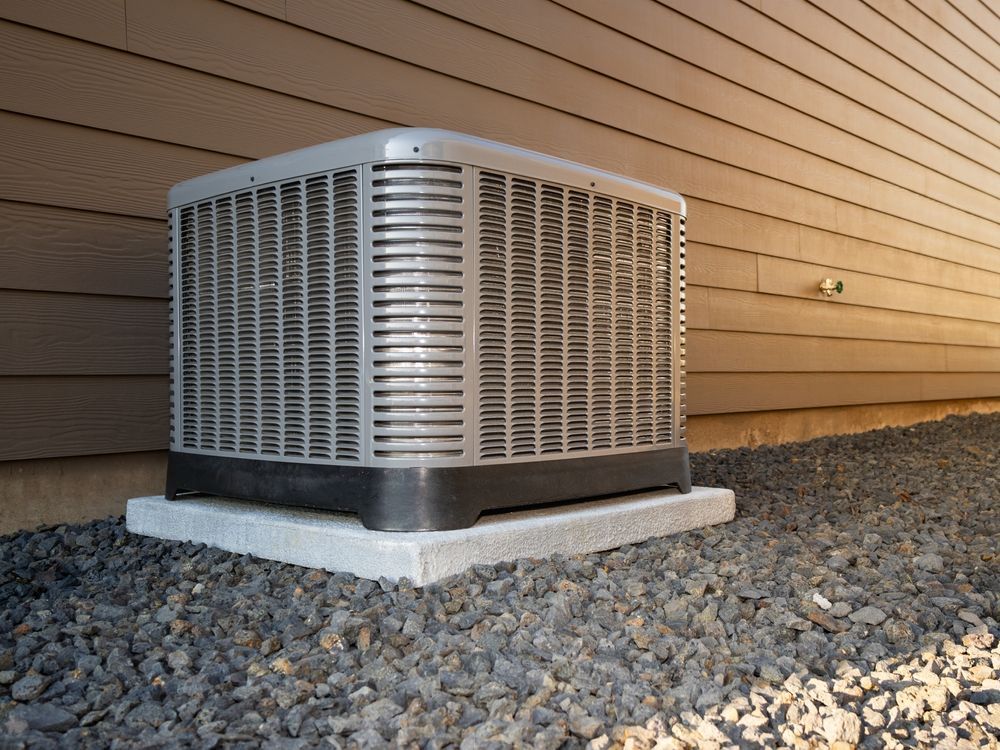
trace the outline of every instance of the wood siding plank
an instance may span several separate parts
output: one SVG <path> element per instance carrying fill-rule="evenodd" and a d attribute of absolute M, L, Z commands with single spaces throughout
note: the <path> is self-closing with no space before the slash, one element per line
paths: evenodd
<path fill-rule="evenodd" d="M 321 101 L 332 102 L 371 116 L 413 123 L 428 122 L 562 156 L 661 185 L 666 178 L 683 193 L 873 240 L 913 248 L 917 251 L 1000 271 L 1000 258 L 994 248 L 857 206 L 851 212 L 837 208 L 845 204 L 801 188 L 638 138 L 627 138 L 619 131 L 384 57 L 226 5 L 205 6 L 184 1 L 167 5 L 138 0 L 130 14 L 130 36 L 133 48 L 155 57 L 207 69 L 211 72 Z"/>
<path fill-rule="evenodd" d="M 834 90 L 839 91 L 865 107 L 884 114 L 900 124 L 920 123 L 920 132 L 940 145 L 993 171 L 1000 158 L 1000 148 L 981 137 L 963 128 L 862 70 L 835 56 L 824 53 L 818 44 L 773 21 L 765 14 L 737 0 L 717 0 L 708 4 L 696 0 L 657 0 L 664 4 L 754 49 L 766 50 L 770 57 Z"/>
<path fill-rule="evenodd" d="M 688 376 L 688 413 L 694 415 L 861 404 L 891 403 L 913 401 L 995 397 L 1000 395 L 1000 380 L 995 373 L 693 373 Z"/>
<path fill-rule="evenodd" d="M 692 330 L 687 337 L 687 365 L 690 372 L 989 372 L 1000 373 L 1000 348 L 960 347 L 938 344 L 923 344 L 853 339 L 779 335 L 740 332 Z"/>
<path fill-rule="evenodd" d="M 689 287 L 687 308 L 689 328 L 788 334 L 844 338 L 929 343 L 945 343 L 965 346 L 1000 347 L 1000 324 L 865 307 L 800 298 L 703 287 Z"/>
<path fill-rule="evenodd" d="M 168 313 L 166 301 L 131 297 L 112 297 L 77 294 L 0 290 L 0 376 L 19 375 L 73 375 L 166 374 L 168 366 Z"/>
<path fill-rule="evenodd" d="M 7 84 L 0 88 L 0 109 L 247 158 L 258 158 L 391 126 L 395 124 L 166 63 L 21 26 L 0 22 L 0 70 L 4 70 Z M 44 57 L 36 52 L 45 49 Z"/>
<path fill-rule="evenodd" d="M 470 3 L 459 0 L 415 0 L 421 4 L 517 40 L 656 95 L 726 121 L 963 210 L 990 218 L 995 217 L 998 198 L 930 170 L 925 166 L 861 138 L 745 86 L 733 82 L 554 3 L 538 3 L 526 14 L 521 0 L 495 0 L 489 3 Z M 933 193 L 928 187 L 928 179 L 933 176 Z M 665 67 L 672 71 L 670 76 L 661 74 Z M 561 34 L 551 34 L 551 28 L 561 29 Z"/>
<path fill-rule="evenodd" d="M 122 49 L 126 49 L 126 25 L 125 0 L 31 0 L 5 0 L 0 7 L 0 18 L 6 19 L 105 45 Z"/>
<path fill-rule="evenodd" d="M 993 222 L 982 217 L 1000 214 L 1000 201 L 985 196 L 980 207 L 951 207 L 802 150 L 601 75 L 550 54 L 401 0 L 361 0 L 331 4 L 322 0 L 289 0 L 289 20 L 305 28 L 384 54 L 564 112 L 614 127 L 618 130 L 765 175 L 820 193 L 991 245 L 1000 244 Z M 498 70 L 493 59 L 515 60 Z M 608 101 L 618 102 L 618 107 L 606 107 Z M 1000 141 L 1000 124 L 994 123 Z M 821 10 L 813 12 L 829 20 Z"/>
<path fill-rule="evenodd" d="M 829 12 L 805 2 L 788 2 L 780 0 L 761 0 L 760 9 L 763 13 L 864 73 L 866 78 L 892 88 L 991 145 L 1000 142 L 1000 122 L 970 103 L 956 96 L 954 92 L 936 83 L 869 40 L 843 22 L 838 11 Z M 840 3 L 848 7 L 852 7 L 853 1 Z"/>
<path fill-rule="evenodd" d="M 1000 73 L 1000 45 L 981 30 L 953 6 L 945 2 L 932 2 L 928 0 L 909 0 L 912 4 L 972 51 L 989 65 L 994 70 L 994 77 Z"/>
<path fill-rule="evenodd" d="M 280 19 L 285 19 L 285 4 L 284 0 L 225 0 L 225 1 L 238 6 Z"/>
<path fill-rule="evenodd" d="M 755 254 L 688 241 L 686 251 L 686 270 L 688 283 L 699 284 L 721 288 L 728 288 L 755 291 L 757 287 L 757 266 Z"/>
<path fill-rule="evenodd" d="M 996 175 L 993 169 L 956 154 L 951 149 L 928 138 L 917 129 L 907 128 L 878 111 L 861 105 L 842 93 L 804 75 L 796 69 L 765 56 L 766 49 L 756 50 L 694 19 L 654 2 L 621 4 L 606 3 L 601 0 L 553 0 L 594 20 L 619 30 L 647 44 L 807 113 L 826 122 L 991 195 L 995 194 Z"/>
<path fill-rule="evenodd" d="M 996 7 L 991 8 L 981 0 L 945 0 L 974 25 L 996 45 L 1000 45 L 1000 16 Z M 1000 54 L 1000 47 L 996 50 Z"/>
<path fill-rule="evenodd" d="M 953 92 L 969 104 L 978 108 L 995 119 L 1000 119 L 1000 96 L 954 65 L 947 59 L 861 1 L 851 2 L 839 2 L 835 0 L 807 0 L 814 5 L 821 8 L 902 61 L 910 68 L 934 81 L 940 86 Z"/>
<path fill-rule="evenodd" d="M 995 93 L 1000 95 L 1000 88 L 997 84 L 997 74 L 992 65 L 942 28 L 907 0 L 860 0 L 920 41 L 929 49 L 934 51 L 961 71 Z"/>
<path fill-rule="evenodd" d="M 165 298 L 168 293 L 167 267 L 168 253 L 166 221 L 135 218 L 0 200 L 0 287 L 20 289 Z"/>
<path fill-rule="evenodd" d="M 980 321 L 1000 322 L 1000 298 L 977 295 L 938 288 L 806 263 L 760 255 L 758 259 L 758 288 L 763 293 L 824 300 L 836 305 L 859 305 Z M 819 283 L 828 276 L 843 280 L 845 287 L 843 292 L 826 299 L 818 289 Z"/>
<path fill-rule="evenodd" d="M 1000 274 L 990 272 L 883 245 L 697 199 L 689 199 L 688 206 L 687 236 L 691 241 L 806 262 L 989 296 L 1000 297 Z"/>
<path fill-rule="evenodd" d="M 8 145 L 0 151 L 0 199 L 150 218 L 164 218 L 168 189 L 179 181 L 241 163 L 245 160 L 179 146 L 0 111 L 0 141 Z"/>
<path fill-rule="evenodd" d="M 168 432 L 168 379 L 164 376 L 52 376 L 48 377 L 10 377 L 0 379 L 0 424 L 5 426 L 0 432 L 0 461 L 36 458 L 159 450 L 166 447 Z"/>

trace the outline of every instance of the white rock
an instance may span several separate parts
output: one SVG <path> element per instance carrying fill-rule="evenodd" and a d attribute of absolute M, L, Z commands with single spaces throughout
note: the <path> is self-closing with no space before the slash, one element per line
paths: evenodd
<path fill-rule="evenodd" d="M 832 606 L 831 602 L 817 592 L 812 595 L 812 601 L 818 605 L 821 609 L 825 610 L 829 610 Z"/>

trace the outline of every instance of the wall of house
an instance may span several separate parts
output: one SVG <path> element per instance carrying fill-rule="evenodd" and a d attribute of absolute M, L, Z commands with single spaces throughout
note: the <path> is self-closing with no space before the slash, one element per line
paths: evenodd
<path fill-rule="evenodd" d="M 399 124 L 444 127 L 546 152 L 679 190 L 689 199 L 689 431 L 693 448 L 798 438 L 937 417 L 950 412 L 1000 409 L 1000 56 L 1000 16 L 983 0 L 636 0 L 611 4 L 600 0 L 232 0 L 6 0 L 0 7 L 0 378 L 0 530 L 121 511 L 123 498 L 161 488 L 167 416 L 165 191 L 182 179 L 306 145 Z M 817 291 L 824 276 L 844 280 L 845 293 L 826 300 Z"/>

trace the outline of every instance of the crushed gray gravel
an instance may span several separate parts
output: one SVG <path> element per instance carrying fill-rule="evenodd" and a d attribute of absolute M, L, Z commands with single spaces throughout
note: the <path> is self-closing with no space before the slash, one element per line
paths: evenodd
<path fill-rule="evenodd" d="M 0 537 L 0 747 L 428 747 L 497 748 L 514 746 L 618 748 L 853 747 L 997 748 L 1000 741 L 1000 415 L 975 416 L 790 445 L 703 453 L 692 458 L 695 483 L 735 489 L 739 512 L 733 523 L 599 554 L 483 566 L 424 589 L 376 582 L 130 535 L 120 519 Z"/>

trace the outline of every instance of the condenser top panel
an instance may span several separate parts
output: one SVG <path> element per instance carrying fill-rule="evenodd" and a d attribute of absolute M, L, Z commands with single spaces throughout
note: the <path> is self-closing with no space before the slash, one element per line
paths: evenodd
<path fill-rule="evenodd" d="M 171 209 L 241 190 L 245 190 L 288 179 L 371 162 L 429 160 L 469 164 L 482 168 L 545 178 L 566 185 L 658 207 L 677 214 L 686 215 L 685 200 L 676 192 L 563 159 L 451 131 L 425 128 L 397 128 L 383 130 L 314 146 L 252 162 L 179 183 L 169 191 L 168 204 Z"/>

